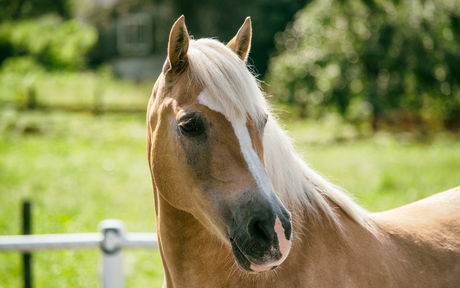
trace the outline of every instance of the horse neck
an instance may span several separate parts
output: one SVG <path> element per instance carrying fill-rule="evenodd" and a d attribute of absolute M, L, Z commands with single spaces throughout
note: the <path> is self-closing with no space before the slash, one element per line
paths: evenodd
<path fill-rule="evenodd" d="M 320 211 L 316 217 L 304 209 L 297 212 L 294 226 L 296 237 L 287 262 L 283 263 L 284 269 L 300 270 L 298 282 L 290 287 L 390 287 L 391 279 L 399 277 L 398 272 L 399 263 L 395 260 L 392 244 L 383 242 L 368 230 L 353 220 L 338 206 L 331 201 L 327 200 L 328 203 L 335 212 L 340 220 L 341 227 L 329 219 L 327 215 Z M 308 286 L 297 284 L 299 283 L 308 283 Z"/>
<path fill-rule="evenodd" d="M 160 252 L 165 273 L 165 282 L 164 287 L 223 287 L 222 283 L 218 283 L 223 279 L 215 279 L 214 283 L 203 285 L 213 279 L 208 275 L 225 275 L 237 267 L 232 268 L 234 260 L 229 247 L 224 244 L 205 227 L 191 214 L 182 210 L 177 209 L 171 205 L 159 194 L 155 192 L 156 196 L 157 230 Z"/>

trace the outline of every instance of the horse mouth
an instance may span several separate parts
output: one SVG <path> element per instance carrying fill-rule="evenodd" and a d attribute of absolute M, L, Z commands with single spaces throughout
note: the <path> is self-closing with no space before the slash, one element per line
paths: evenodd
<path fill-rule="evenodd" d="M 279 266 L 270 266 L 264 267 L 258 266 L 250 262 L 238 246 L 236 242 L 231 237 L 230 240 L 235 261 L 240 269 L 244 272 L 248 273 L 253 274 L 269 271 L 274 269 Z"/>

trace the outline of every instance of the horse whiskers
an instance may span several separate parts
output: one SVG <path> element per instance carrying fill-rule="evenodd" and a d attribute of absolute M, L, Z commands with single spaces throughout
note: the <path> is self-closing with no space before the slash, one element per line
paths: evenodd
<path fill-rule="evenodd" d="M 227 281 L 228 282 L 230 278 L 240 272 L 241 272 L 239 268 L 238 266 L 237 268 L 237 264 L 233 261 L 231 264 L 230 268 L 230 272 L 228 276 Z M 240 275 L 239 275 L 237 276 L 242 276 Z"/>

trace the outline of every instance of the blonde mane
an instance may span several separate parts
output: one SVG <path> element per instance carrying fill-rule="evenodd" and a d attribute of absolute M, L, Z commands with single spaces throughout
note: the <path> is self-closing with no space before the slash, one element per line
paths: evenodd
<path fill-rule="evenodd" d="M 259 83 L 239 57 L 219 41 L 211 39 L 202 39 L 198 40 L 191 40 L 188 53 L 189 71 L 194 80 L 199 82 L 212 97 L 213 105 L 220 108 L 224 115 L 231 121 L 247 116 L 257 122 L 269 115 L 263 138 L 265 170 L 276 193 L 281 200 L 291 211 L 305 206 L 312 215 L 318 217 L 320 209 L 332 221 L 341 227 L 340 222 L 336 214 L 328 204 L 326 198 L 340 207 L 346 214 L 368 230 L 373 232 L 373 227 L 369 212 L 362 208 L 351 199 L 347 192 L 327 181 L 302 161 L 296 152 L 291 140 L 280 126 L 261 90 Z"/>

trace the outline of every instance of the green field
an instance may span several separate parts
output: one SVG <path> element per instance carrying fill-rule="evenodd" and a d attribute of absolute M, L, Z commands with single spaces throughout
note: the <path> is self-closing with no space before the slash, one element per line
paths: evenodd
<path fill-rule="evenodd" d="M 20 234 L 20 209 L 23 198 L 33 202 L 33 233 L 57 233 L 96 232 L 99 220 L 114 218 L 124 221 L 129 232 L 155 232 L 154 212 L 151 185 L 145 150 L 145 120 L 143 115 L 74 113 L 45 111 L 19 112 L 11 105 L 3 105 L 0 112 L 0 235 Z M 402 205 L 441 191 L 460 185 L 460 141 L 453 135 L 443 133 L 427 145 L 403 140 L 408 137 L 383 133 L 359 140 L 336 141 L 333 135 L 339 133 L 323 123 L 289 122 L 285 125 L 297 141 L 298 149 L 312 166 L 326 177 L 349 190 L 363 206 L 372 211 L 380 211 Z M 99 250 L 66 250 L 33 253 L 35 287 L 98 287 L 98 264 Z M 154 250 L 125 250 L 126 287 L 161 287 L 163 277 L 159 254 Z M 0 253 L 0 288 L 21 287 L 21 256 L 17 253 Z M 339 125 L 340 133 L 351 128 Z"/>

